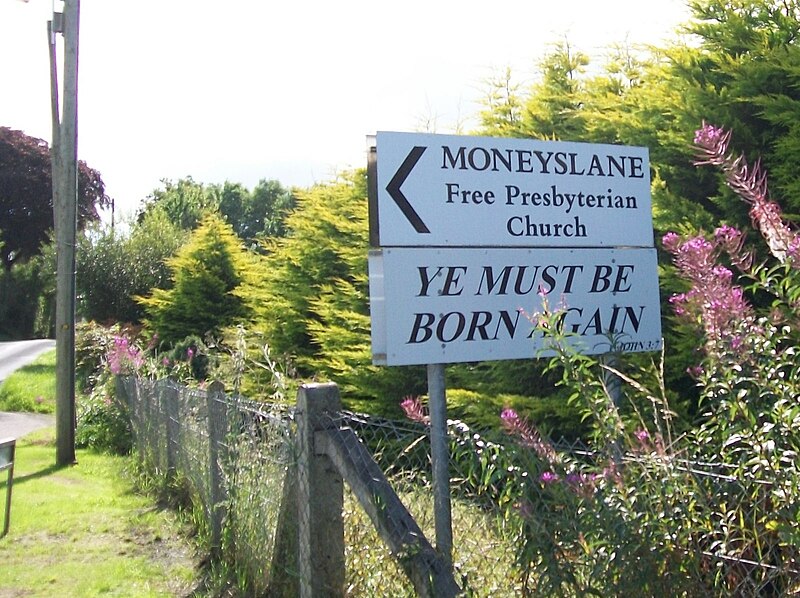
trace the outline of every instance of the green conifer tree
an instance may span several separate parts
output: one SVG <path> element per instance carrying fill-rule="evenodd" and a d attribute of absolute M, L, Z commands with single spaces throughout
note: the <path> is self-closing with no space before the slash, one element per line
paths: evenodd
<path fill-rule="evenodd" d="M 286 237 L 270 239 L 266 247 L 267 255 L 260 263 L 257 274 L 240 293 L 247 301 L 253 314 L 250 329 L 261 336 L 270 346 L 273 356 L 291 356 L 300 376 L 332 380 L 340 385 L 351 408 L 365 409 L 377 413 L 400 413 L 397 406 L 404 394 L 423 392 L 424 375 L 420 368 L 385 368 L 371 365 L 371 354 L 367 260 L 368 250 L 368 208 L 365 171 L 344 174 L 340 181 L 318 185 L 299 195 L 297 208 L 286 217 Z M 358 404 L 354 399 L 382 399 L 367 406 Z"/>
<path fill-rule="evenodd" d="M 219 335 L 223 328 L 243 319 L 247 313 L 243 299 L 235 293 L 245 279 L 251 266 L 250 257 L 240 246 L 241 242 L 231 227 L 218 216 L 210 215 L 205 217 L 184 246 L 169 261 L 173 284 L 169 289 L 154 289 L 149 297 L 138 297 L 148 316 L 148 323 L 164 345 L 172 345 L 189 336 L 203 337 L 208 334 Z"/>

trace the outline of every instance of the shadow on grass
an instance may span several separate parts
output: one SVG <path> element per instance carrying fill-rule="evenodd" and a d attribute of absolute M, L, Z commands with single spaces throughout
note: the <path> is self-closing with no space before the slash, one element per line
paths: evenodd
<path fill-rule="evenodd" d="M 27 474 L 20 476 L 15 475 L 13 481 L 14 486 L 33 480 L 49 476 L 70 466 L 57 465 L 53 464 L 40 471 Z M 0 487 L 5 486 L 5 478 L 0 483 Z"/>
<path fill-rule="evenodd" d="M 17 371 L 24 371 L 24 373 L 34 375 L 52 375 L 54 371 L 54 364 L 29 364 L 24 366 Z"/>

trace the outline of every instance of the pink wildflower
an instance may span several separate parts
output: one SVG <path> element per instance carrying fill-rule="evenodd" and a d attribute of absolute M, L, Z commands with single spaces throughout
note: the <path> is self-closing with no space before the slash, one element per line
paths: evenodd
<path fill-rule="evenodd" d="M 694 141 L 695 145 L 700 149 L 708 151 L 712 151 L 720 145 L 720 143 L 725 141 L 725 133 L 723 129 L 707 124 L 704 121 L 702 128 L 696 131 Z"/>
<path fill-rule="evenodd" d="M 518 413 L 514 410 L 510 408 L 504 408 L 501 413 L 501 419 L 505 425 L 510 426 L 516 426 L 520 419 Z"/>
<path fill-rule="evenodd" d="M 407 395 L 400 404 L 407 418 L 418 423 L 429 424 L 430 420 L 429 416 L 425 413 L 425 410 L 419 397 Z"/>
<path fill-rule="evenodd" d="M 675 252 L 681 241 L 681 237 L 677 233 L 673 232 L 669 232 L 664 235 L 662 239 L 662 243 L 665 249 L 673 253 Z"/>
<path fill-rule="evenodd" d="M 111 372 L 116 375 L 133 373 L 141 367 L 145 359 L 136 345 L 131 345 L 126 337 L 120 336 L 116 336 L 113 342 L 107 353 L 106 359 Z"/>
<path fill-rule="evenodd" d="M 539 480 L 545 485 L 550 484 L 555 482 L 559 479 L 557 474 L 556 474 L 551 471 L 545 471 L 539 476 Z"/>
<path fill-rule="evenodd" d="M 686 369 L 687 373 L 695 379 L 699 379 L 704 373 L 704 368 L 699 365 L 691 366 Z"/>

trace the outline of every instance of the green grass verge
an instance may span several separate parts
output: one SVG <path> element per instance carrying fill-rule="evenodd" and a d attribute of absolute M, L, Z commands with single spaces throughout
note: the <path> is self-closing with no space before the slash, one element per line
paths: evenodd
<path fill-rule="evenodd" d="M 41 355 L 33 362 L 12 373 L 0 386 L 0 411 L 31 412 L 51 414 L 55 412 L 55 375 L 56 353 L 54 349 Z"/>
<path fill-rule="evenodd" d="M 12 508 L 9 534 L 0 540 L 0 596 L 87 597 L 108 595 L 138 597 L 188 595 L 197 584 L 197 574 L 193 548 L 181 538 L 180 527 L 172 513 L 153 507 L 153 499 L 134 493 L 124 470 L 128 459 L 77 450 L 78 465 L 59 469 L 54 466 L 55 450 L 52 430 L 46 430 L 24 438 L 18 443 L 12 498 Z M 0 474 L 0 502 L 5 500 L 5 474 Z"/>

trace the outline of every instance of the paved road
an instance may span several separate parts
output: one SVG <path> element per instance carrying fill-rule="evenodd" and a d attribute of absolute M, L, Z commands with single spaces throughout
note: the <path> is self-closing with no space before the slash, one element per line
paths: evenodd
<path fill-rule="evenodd" d="M 55 419 L 53 415 L 26 413 L 18 413 L 0 412 L 0 440 L 10 438 L 19 438 L 29 433 L 42 428 L 50 427 L 55 425 Z"/>
<path fill-rule="evenodd" d="M 35 340 L 4 342 L 0 342 L 0 381 L 4 380 L 8 375 L 17 369 L 33 361 L 42 353 L 55 347 L 55 341 L 50 339 L 39 339 Z"/>
<path fill-rule="evenodd" d="M 33 361 L 42 353 L 55 347 L 55 341 L 47 339 L 36 340 L 7 342 L 0 343 L 0 382 L 15 370 Z M 55 425 L 55 418 L 51 415 L 0 412 L 0 439 L 10 438 L 18 438 L 28 433 L 41 428 Z"/>

